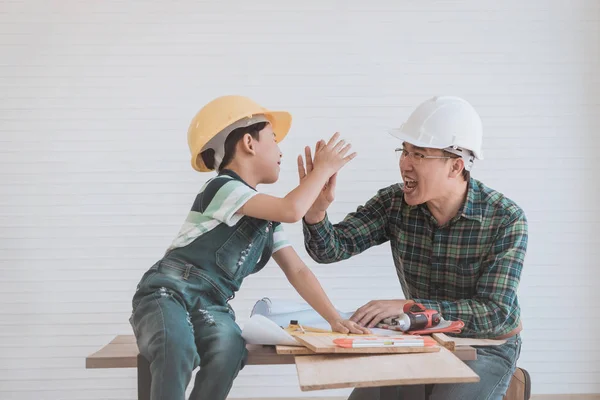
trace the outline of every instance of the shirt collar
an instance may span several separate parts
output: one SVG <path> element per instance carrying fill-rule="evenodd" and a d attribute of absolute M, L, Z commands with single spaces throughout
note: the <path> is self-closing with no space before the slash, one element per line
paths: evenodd
<path fill-rule="evenodd" d="M 246 182 L 235 172 L 229 169 L 222 169 L 218 174 L 218 176 L 224 176 L 222 175 L 228 176 L 239 181 L 243 183 L 250 188 L 256 191 L 256 189 L 251 186 Z"/>
<path fill-rule="evenodd" d="M 468 185 L 466 198 L 460 211 L 455 217 L 450 220 L 449 224 L 455 223 L 458 219 L 462 217 L 480 222 L 482 221 L 482 213 L 480 197 L 480 188 L 476 180 L 470 178 Z M 421 204 L 415 207 L 420 208 L 423 213 L 429 218 L 433 218 L 433 217 L 426 204 Z"/>
<path fill-rule="evenodd" d="M 480 188 L 476 180 L 471 177 L 468 186 L 467 194 L 465 202 L 462 209 L 461 216 L 468 219 L 475 220 L 481 222 L 482 220 L 482 213 L 480 197 Z"/>

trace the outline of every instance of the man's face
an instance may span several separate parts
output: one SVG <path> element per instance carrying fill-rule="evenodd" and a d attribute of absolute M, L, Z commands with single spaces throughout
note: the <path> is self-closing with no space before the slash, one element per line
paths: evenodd
<path fill-rule="evenodd" d="M 404 182 L 404 198 L 408 205 L 418 205 L 443 196 L 449 183 L 449 177 L 452 164 L 442 150 L 436 149 L 416 147 L 406 142 L 402 146 L 404 150 L 401 155 L 399 164 L 402 178 Z M 440 158 L 422 158 L 431 156 Z"/>

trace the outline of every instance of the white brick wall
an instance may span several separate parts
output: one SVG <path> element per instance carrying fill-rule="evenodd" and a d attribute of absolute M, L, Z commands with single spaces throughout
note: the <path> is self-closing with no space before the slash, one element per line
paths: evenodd
<path fill-rule="evenodd" d="M 4 400 L 47 399 L 135 399 L 135 370 L 84 370 L 84 357 L 119 333 L 129 333 L 130 298 L 140 276 L 165 249 L 182 222 L 198 188 L 208 176 L 190 170 L 186 140 L 187 125 L 198 108 L 216 96 L 231 93 L 247 94 L 269 107 L 290 110 L 294 116 L 293 131 L 282 144 L 284 163 L 280 182 L 263 190 L 282 195 L 296 184 L 295 157 L 302 148 L 338 130 L 351 140 L 360 155 L 340 175 L 338 198 L 330 213 L 335 221 L 399 177 L 392 148 L 396 143 L 383 129 L 400 123 L 415 105 L 433 94 L 455 94 L 469 99 L 481 113 L 485 124 L 484 161 L 477 164 L 473 175 L 517 201 L 526 210 L 530 223 L 530 247 L 520 292 L 525 324 L 523 353 L 519 364 L 532 372 L 534 393 L 600 393 L 600 355 L 594 333 L 600 326 L 597 317 L 600 240 L 596 232 L 598 214 L 599 94 L 600 2 L 592 0 L 363 2 L 327 0 L 283 3 L 279 1 L 82 1 L 2 0 L 0 4 L 0 277 L 0 398 Z M 303 250 L 300 224 L 286 227 L 298 251 L 309 262 L 338 307 L 352 309 L 371 299 L 400 297 L 387 244 L 335 266 L 316 266 Z M 232 397 L 300 396 L 294 366 L 283 367 L 252 367 L 242 371 L 232 391 Z M 275 265 L 248 280 L 233 303 L 243 324 L 254 302 L 262 296 L 298 298 Z M 344 395 L 344 390 L 305 394 Z"/>

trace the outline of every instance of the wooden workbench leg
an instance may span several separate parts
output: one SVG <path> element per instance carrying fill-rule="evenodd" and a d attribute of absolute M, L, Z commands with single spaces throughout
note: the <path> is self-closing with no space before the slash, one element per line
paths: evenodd
<path fill-rule="evenodd" d="M 137 360 L 137 369 L 138 391 L 138 400 L 150 400 L 151 384 L 151 376 L 150 365 L 147 359 L 142 355 L 138 353 Z"/>

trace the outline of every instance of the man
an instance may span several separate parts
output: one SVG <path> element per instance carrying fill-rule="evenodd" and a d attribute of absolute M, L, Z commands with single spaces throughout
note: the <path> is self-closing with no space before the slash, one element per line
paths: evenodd
<path fill-rule="evenodd" d="M 503 345 L 477 348 L 477 360 L 466 362 L 480 377 L 479 383 L 427 385 L 426 389 L 430 399 L 502 399 L 515 369 L 521 346 L 520 308 L 517 293 L 528 241 L 527 221 L 523 210 L 511 200 L 469 175 L 475 159 L 482 159 L 482 124 L 480 116 L 468 102 L 458 97 L 442 96 L 429 99 L 417 107 L 401 128 L 390 132 L 403 142 L 397 150 L 402 182 L 380 190 L 366 203 L 334 225 L 328 220 L 326 210 L 334 199 L 335 175 L 328 183 L 303 220 L 305 247 L 312 258 L 319 263 L 331 263 L 346 259 L 372 247 L 389 241 L 405 299 L 371 301 L 357 310 L 351 319 L 363 326 L 373 327 L 383 319 L 400 314 L 405 303 L 416 302 L 439 311 L 445 320 L 462 320 L 465 324 L 461 337 L 507 339 Z M 353 390 L 350 400 L 380 398 L 379 387 Z M 298 160 L 300 179 L 311 171 L 311 153 L 306 148 L 306 169 L 301 156 Z M 397 387 L 399 398 L 409 398 L 407 392 L 423 387 Z"/>

